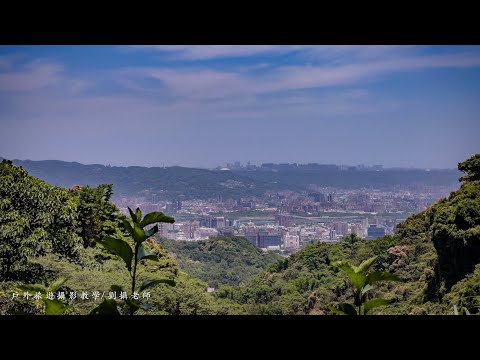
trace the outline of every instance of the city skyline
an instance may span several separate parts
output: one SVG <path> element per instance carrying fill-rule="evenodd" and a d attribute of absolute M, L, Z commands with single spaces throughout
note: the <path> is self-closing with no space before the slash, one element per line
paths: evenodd
<path fill-rule="evenodd" d="M 87 166 L 98 165 L 108 167 L 134 167 L 157 168 L 162 168 L 179 167 L 195 169 L 212 170 L 216 170 L 227 169 L 232 170 L 239 169 L 258 168 L 273 164 L 275 165 L 304 166 L 309 165 L 330 166 L 334 166 L 345 169 L 348 168 L 356 168 L 362 170 L 391 170 L 395 169 L 416 170 L 457 170 L 457 166 L 441 168 L 428 167 L 411 167 L 393 166 L 391 167 L 366 161 L 366 162 L 359 164 L 340 164 L 313 162 L 304 163 L 300 162 L 294 162 L 290 163 L 282 162 L 274 162 L 270 161 L 263 163 L 256 163 L 249 161 L 229 161 L 209 167 L 200 165 L 196 166 L 185 166 L 180 164 L 166 165 L 158 165 L 152 166 L 129 164 L 119 165 L 115 165 L 108 163 L 83 163 L 75 160 L 69 161 L 54 159 L 41 159 L 37 160 L 29 159 L 17 159 L 11 158 L 6 160 L 25 162 L 24 161 L 40 162 L 49 161 L 58 161 L 68 163 L 75 163 Z M 0 154 L 0 160 L 7 159 Z"/>
<path fill-rule="evenodd" d="M 318 163 L 356 166 L 360 164 L 410 168 L 455 168 L 457 163 L 480 151 L 477 135 L 480 131 L 480 46 L 176 46 L 0 46 L 0 156 L 11 159 L 58 160 L 117 166 L 176 166 L 210 168 L 237 161 L 259 165 L 263 163 Z"/>

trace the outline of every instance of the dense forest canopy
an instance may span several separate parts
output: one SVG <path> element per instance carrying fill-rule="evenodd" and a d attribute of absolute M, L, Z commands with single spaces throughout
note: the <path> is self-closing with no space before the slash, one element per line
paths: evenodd
<path fill-rule="evenodd" d="M 181 268 L 190 275 L 206 282 L 211 286 L 216 287 L 223 285 L 238 285 L 243 282 L 249 280 L 259 273 L 270 263 L 279 258 L 275 253 L 264 252 L 244 238 L 235 236 L 218 236 L 211 239 L 203 241 L 179 241 L 160 238 L 159 242 L 168 252 L 172 253 Z"/>

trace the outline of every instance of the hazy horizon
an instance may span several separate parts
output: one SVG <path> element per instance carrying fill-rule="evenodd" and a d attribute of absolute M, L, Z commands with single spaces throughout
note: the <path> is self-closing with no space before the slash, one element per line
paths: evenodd
<path fill-rule="evenodd" d="M 383 169 L 409 169 L 413 170 L 417 169 L 422 170 L 457 170 L 457 166 L 452 167 L 438 168 L 431 167 L 429 168 L 417 167 L 385 166 L 382 164 L 371 164 L 367 163 L 357 164 L 340 164 L 330 163 L 312 162 L 310 163 L 295 163 L 298 165 L 316 164 L 321 165 L 331 165 L 340 166 L 355 167 L 363 165 L 367 167 L 378 165 L 383 166 Z M 0 159 L 5 159 L 13 161 L 33 161 L 37 162 L 48 161 L 58 161 L 70 163 L 76 163 L 87 166 L 96 165 L 116 167 L 144 167 L 148 168 L 163 167 L 163 165 L 155 166 L 150 166 L 134 164 L 118 165 L 113 165 L 109 163 L 86 163 L 78 161 L 69 161 L 57 159 L 41 159 L 37 160 L 31 159 L 22 159 L 6 158 L 0 155 Z M 215 169 L 219 167 L 223 167 L 227 164 L 219 164 L 216 166 L 211 167 L 203 166 L 185 166 L 181 164 L 177 164 L 175 165 L 165 165 L 165 167 L 179 167 L 203 169 Z M 273 163 L 276 164 L 286 164 L 286 162 L 273 162 L 269 161 L 264 163 L 254 163 L 250 162 L 250 164 L 259 167 L 263 164 Z M 240 161 L 242 167 L 246 167 L 247 162 Z M 228 164 L 234 164 L 236 161 L 229 161 Z M 293 164 L 292 162 L 287 164 Z"/>
<path fill-rule="evenodd" d="M 238 161 L 259 165 L 263 163 L 312 163 L 356 166 L 380 164 L 387 168 L 455 169 L 458 163 L 480 152 L 480 101 L 480 46 L 234 46 L 0 46 L 0 156 L 10 159 L 53 160 L 116 166 L 143 166 L 152 167 L 173 166 L 210 168 Z"/>

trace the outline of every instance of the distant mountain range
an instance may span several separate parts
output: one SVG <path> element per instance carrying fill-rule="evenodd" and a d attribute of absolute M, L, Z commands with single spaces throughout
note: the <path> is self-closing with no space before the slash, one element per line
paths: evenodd
<path fill-rule="evenodd" d="M 458 170 L 449 169 L 441 170 L 404 169 L 383 169 L 379 172 L 368 169 L 348 168 L 333 166 L 277 166 L 271 165 L 247 169 L 243 168 L 231 170 L 214 170 L 180 167 L 146 167 L 134 166 L 126 167 L 106 166 L 98 164 L 86 165 L 75 162 L 67 162 L 55 160 L 38 161 L 24 160 L 12 160 L 15 165 L 22 166 L 32 175 L 55 185 L 69 188 L 74 184 L 95 186 L 104 183 L 114 184 L 114 194 L 121 196 L 125 195 L 136 196 L 156 194 L 156 199 L 170 199 L 180 196 L 186 199 L 196 198 L 203 199 L 221 196 L 225 199 L 252 196 L 261 196 L 268 190 L 278 191 L 282 190 L 309 191 L 311 184 L 341 188 L 389 188 L 396 185 L 411 186 L 420 184 L 429 185 L 455 186 L 461 174 Z"/>

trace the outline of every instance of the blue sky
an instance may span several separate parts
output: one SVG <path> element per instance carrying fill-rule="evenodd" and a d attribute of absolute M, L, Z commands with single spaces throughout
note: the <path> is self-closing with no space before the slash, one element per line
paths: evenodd
<path fill-rule="evenodd" d="M 259 164 L 265 162 L 332 163 L 354 165 L 363 163 L 406 167 L 455 168 L 457 163 L 480 151 L 480 46 L 243 46 L 156 45 L 152 46 L 0 46 L 0 157 L 39 160 L 49 159 L 118 165 L 213 167 L 237 160 Z"/>

